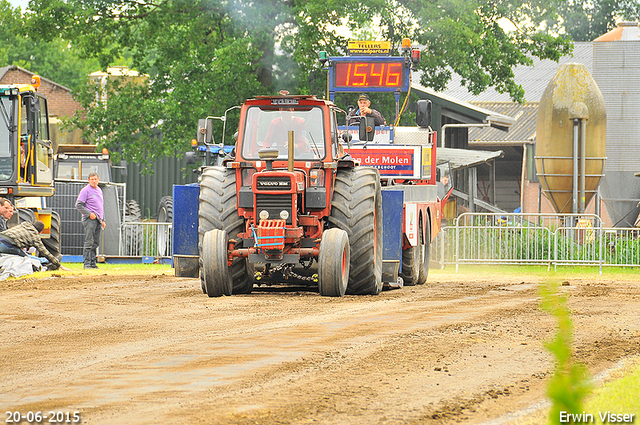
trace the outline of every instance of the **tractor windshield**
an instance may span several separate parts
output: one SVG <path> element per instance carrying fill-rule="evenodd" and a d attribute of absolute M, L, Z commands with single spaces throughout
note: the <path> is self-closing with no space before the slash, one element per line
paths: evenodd
<path fill-rule="evenodd" d="M 77 180 L 86 181 L 90 172 L 96 172 L 100 177 L 101 181 L 106 182 L 111 182 L 110 164 L 105 161 L 92 161 L 79 159 L 73 155 L 68 156 L 72 158 L 63 158 L 58 160 L 57 167 L 56 178 L 62 180 Z"/>
<path fill-rule="evenodd" d="M 8 96 L 0 96 L 0 115 L 3 115 L 0 119 L 0 181 L 5 181 L 11 179 L 14 169 L 13 150 L 12 146 L 16 137 L 16 99 Z"/>
<path fill-rule="evenodd" d="M 294 131 L 294 158 L 299 160 L 318 159 L 324 158 L 325 152 L 324 122 L 322 109 L 317 107 L 310 107 L 302 109 L 256 107 L 247 109 L 242 147 L 242 157 L 246 159 L 259 159 L 258 150 L 265 148 L 277 148 L 280 152 L 279 158 L 286 159 L 288 154 L 288 131 Z"/>

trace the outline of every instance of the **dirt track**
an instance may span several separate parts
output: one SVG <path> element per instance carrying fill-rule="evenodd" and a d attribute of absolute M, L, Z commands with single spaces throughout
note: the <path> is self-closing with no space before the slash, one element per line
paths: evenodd
<path fill-rule="evenodd" d="M 542 343 L 554 334 L 554 319 L 538 310 L 537 278 L 490 276 L 474 279 L 468 274 L 432 273 L 427 285 L 383 292 L 380 296 L 346 296 L 340 299 L 320 297 L 316 292 L 259 288 L 251 295 L 210 299 L 201 293 L 199 280 L 174 277 L 170 275 L 111 277 L 97 271 L 94 275 L 0 282 L 0 343 L 0 406 L 6 423 L 7 411 L 71 411 L 79 411 L 83 424 L 308 424 L 365 424 L 480 423 L 519 410 L 544 399 L 544 386 L 553 364 Z M 639 283 L 595 277 L 586 281 L 570 280 L 561 289 L 570 293 L 578 357 L 594 375 L 621 359 L 640 353 Z"/>

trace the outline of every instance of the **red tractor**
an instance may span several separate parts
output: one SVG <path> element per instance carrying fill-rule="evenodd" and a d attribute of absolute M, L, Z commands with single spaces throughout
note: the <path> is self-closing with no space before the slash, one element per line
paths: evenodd
<path fill-rule="evenodd" d="M 296 282 L 318 287 L 321 295 L 340 296 L 346 294 L 378 294 L 383 286 L 383 198 L 379 168 L 359 165 L 362 160 L 342 147 L 347 137 L 339 135 L 336 112 L 342 111 L 331 102 L 311 96 L 279 95 L 248 100 L 242 107 L 235 156 L 224 161 L 223 166 L 205 167 L 201 174 L 198 217 L 200 275 L 203 291 L 211 297 L 251 292 L 255 282 Z M 420 215 L 420 227 L 416 215 L 403 225 L 409 216 L 403 214 L 403 201 L 400 189 L 399 224 L 389 231 L 402 246 L 402 266 L 399 257 L 395 263 L 395 280 L 401 266 L 403 279 L 410 284 L 423 283 L 428 271 L 429 243 L 437 232 L 440 214 L 429 210 L 439 208 L 439 204 L 420 202 L 417 208 L 406 208 Z M 373 135 L 374 129 L 365 121 L 359 125 L 365 137 Z M 417 157 L 421 164 L 422 154 L 418 151 Z"/>
<path fill-rule="evenodd" d="M 376 168 L 358 166 L 342 148 L 338 135 L 335 106 L 331 102 L 310 96 L 283 96 L 249 99 L 242 107 L 235 159 L 226 161 L 223 167 L 204 168 L 200 184 L 199 231 L 201 242 L 201 277 L 204 289 L 209 296 L 217 296 L 251 292 L 255 278 L 262 281 L 277 280 L 292 280 L 317 284 L 322 295 L 343 296 L 346 292 L 356 294 L 378 294 L 382 288 L 382 205 L 380 177 Z M 317 261 L 317 273 L 312 265 Z"/>

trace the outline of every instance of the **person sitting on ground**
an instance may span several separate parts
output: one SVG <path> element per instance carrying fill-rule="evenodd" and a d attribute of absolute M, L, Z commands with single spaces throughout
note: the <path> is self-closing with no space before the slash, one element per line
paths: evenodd
<path fill-rule="evenodd" d="M 348 125 L 354 125 L 359 123 L 359 117 L 373 117 L 376 126 L 386 125 L 386 121 L 380 112 L 374 109 L 370 108 L 371 102 L 369 96 L 365 93 L 358 96 L 358 108 L 353 110 L 349 112 L 348 119 Z"/>
<path fill-rule="evenodd" d="M 60 260 L 48 251 L 42 242 L 40 234 L 44 228 L 44 222 L 38 221 L 32 224 L 26 221 L 0 233 L 0 253 L 16 255 L 25 257 L 27 255 L 24 250 L 34 246 L 37 249 L 40 255 L 48 259 L 50 263 L 48 269 L 53 270 L 60 268 L 67 271 L 70 270 L 60 264 Z"/>

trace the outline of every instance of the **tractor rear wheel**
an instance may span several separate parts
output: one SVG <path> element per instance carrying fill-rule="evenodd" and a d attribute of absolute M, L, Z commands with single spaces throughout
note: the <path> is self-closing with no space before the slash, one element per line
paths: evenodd
<path fill-rule="evenodd" d="M 359 166 L 349 169 L 340 169 L 336 175 L 331 214 L 329 218 L 330 226 L 339 228 L 347 232 L 351 252 L 349 282 L 347 288 L 347 293 L 354 294 L 379 294 L 382 288 L 382 200 L 379 173 L 376 168 Z"/>
<path fill-rule="evenodd" d="M 59 257 L 61 253 L 61 220 L 59 214 L 53 211 L 51 213 L 51 227 L 50 234 L 49 238 L 43 238 L 42 241 L 46 249 L 55 257 Z"/>
<path fill-rule="evenodd" d="M 33 224 L 36 220 L 36 216 L 34 212 L 30 209 L 26 208 L 17 208 L 18 221 L 18 225 L 19 224 L 26 221 Z"/>
<path fill-rule="evenodd" d="M 201 177 L 199 203 L 199 239 L 201 271 L 207 268 L 203 254 L 203 244 L 204 235 L 209 231 L 215 229 L 225 231 L 230 239 L 238 239 L 237 234 L 245 231 L 245 223 L 243 218 L 237 214 L 237 202 L 235 170 L 221 167 L 208 167 L 203 172 Z M 249 274 L 246 258 L 234 258 L 229 270 L 233 284 L 232 294 L 250 293 L 253 286 L 253 275 Z M 202 280 L 202 291 L 208 289 Z M 202 272 L 200 280 L 204 279 Z"/>
<path fill-rule="evenodd" d="M 232 278 L 227 260 L 228 236 L 226 232 L 218 229 L 213 229 L 205 233 L 202 245 L 202 255 L 204 267 L 202 273 L 207 293 L 209 297 L 218 297 L 224 295 L 228 296 L 232 294 Z"/>
<path fill-rule="evenodd" d="M 318 261 L 319 291 L 320 295 L 340 297 L 345 294 L 349 278 L 350 247 L 347 233 L 343 230 L 333 228 L 325 231 L 322 236 Z"/>
<path fill-rule="evenodd" d="M 422 262 L 420 269 L 419 278 L 417 282 L 420 285 L 426 283 L 428 276 L 430 263 L 431 251 L 431 224 L 429 219 L 427 217 L 426 222 L 424 229 L 424 235 L 422 243 L 420 246 L 421 250 L 421 254 Z"/>

